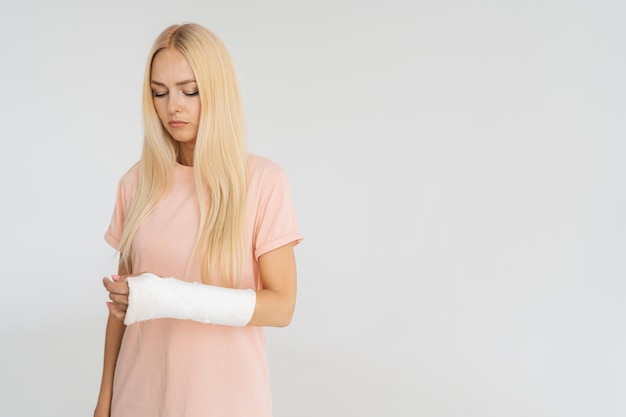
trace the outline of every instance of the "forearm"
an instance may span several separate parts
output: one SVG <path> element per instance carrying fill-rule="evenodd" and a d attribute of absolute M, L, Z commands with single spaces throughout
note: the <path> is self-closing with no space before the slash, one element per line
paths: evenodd
<path fill-rule="evenodd" d="M 181 281 L 173 277 L 159 277 L 150 273 L 146 273 L 128 278 L 118 290 L 113 289 L 123 283 L 104 282 L 110 291 L 128 295 L 127 302 L 128 307 L 123 317 L 125 325 L 131 325 L 139 321 L 167 318 L 192 320 L 197 322 L 240 327 L 246 325 L 284 327 L 290 323 L 294 311 L 296 295 L 296 278 L 295 261 L 291 244 L 262 255 L 259 259 L 259 267 L 263 289 L 255 291 L 251 289 L 234 289 Z"/>
<path fill-rule="evenodd" d="M 96 407 L 95 416 L 108 416 L 110 412 L 115 368 L 126 326 L 111 314 L 109 314 L 107 320 L 105 335 L 104 355 L 102 377 L 99 395 Z M 120 261 L 118 268 L 118 275 L 124 275 L 130 272 L 123 262 Z"/>
<path fill-rule="evenodd" d="M 103 368 L 102 378 L 97 407 L 109 410 L 111 402 L 114 373 L 116 364 L 123 336 L 126 326 L 120 321 L 109 314 L 106 327 Z"/>
<path fill-rule="evenodd" d="M 137 276 L 127 278 L 129 292 L 128 299 L 128 306 L 123 322 L 128 325 L 147 320 L 166 318 L 189 320 L 205 323 L 241 327 L 246 325 L 250 320 L 255 309 L 256 299 L 255 291 L 251 289 L 242 290 L 202 284 L 197 282 L 186 282 L 173 277 L 162 277 L 149 273 L 144 273 Z"/>
<path fill-rule="evenodd" d="M 250 326 L 286 327 L 290 324 L 295 308 L 295 295 L 284 294 L 272 289 L 264 289 L 256 292 L 256 306 L 253 314 L 248 324 Z"/>

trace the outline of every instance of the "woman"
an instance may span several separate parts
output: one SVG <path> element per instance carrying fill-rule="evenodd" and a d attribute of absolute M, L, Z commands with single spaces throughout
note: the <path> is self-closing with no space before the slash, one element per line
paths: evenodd
<path fill-rule="evenodd" d="M 228 52 L 216 35 L 196 24 L 170 26 L 158 37 L 150 53 L 145 74 L 143 101 L 145 135 L 141 160 L 126 173 L 119 183 L 115 210 L 104 240 L 120 252 L 119 274 L 103 281 L 109 295 L 103 374 L 95 416 L 132 417 L 271 416 L 271 398 L 262 326 L 285 326 L 290 323 L 296 299 L 296 270 L 293 248 L 300 240 L 286 173 L 269 159 L 245 153 L 242 109 L 235 74 Z"/>

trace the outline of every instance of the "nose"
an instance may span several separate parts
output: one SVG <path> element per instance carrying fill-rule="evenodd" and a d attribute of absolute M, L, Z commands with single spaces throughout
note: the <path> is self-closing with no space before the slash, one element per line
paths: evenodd
<path fill-rule="evenodd" d="M 168 111 L 171 113 L 176 113 L 181 111 L 181 100 L 178 94 L 169 94 L 168 97 Z"/>

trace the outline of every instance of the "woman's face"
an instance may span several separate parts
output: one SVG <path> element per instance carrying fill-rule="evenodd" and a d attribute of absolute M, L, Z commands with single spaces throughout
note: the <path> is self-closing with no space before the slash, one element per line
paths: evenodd
<path fill-rule="evenodd" d="M 198 88 L 193 71 L 184 55 L 176 49 L 168 48 L 158 52 L 153 60 L 151 71 L 151 84 L 154 107 L 164 127 L 177 142 L 190 144 L 195 143 L 197 135 L 200 116 L 200 101 L 198 93 Z"/>

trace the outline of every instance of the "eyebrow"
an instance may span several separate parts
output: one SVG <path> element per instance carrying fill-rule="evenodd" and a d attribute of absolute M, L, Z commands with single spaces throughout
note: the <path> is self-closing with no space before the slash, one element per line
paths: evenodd
<path fill-rule="evenodd" d="M 196 80 L 192 79 L 188 79 L 190 80 L 186 80 L 178 82 L 174 85 L 179 86 L 191 83 L 196 83 Z M 165 84 L 158 81 L 152 80 L 151 79 L 151 84 L 153 84 L 165 87 L 167 86 Z"/>

